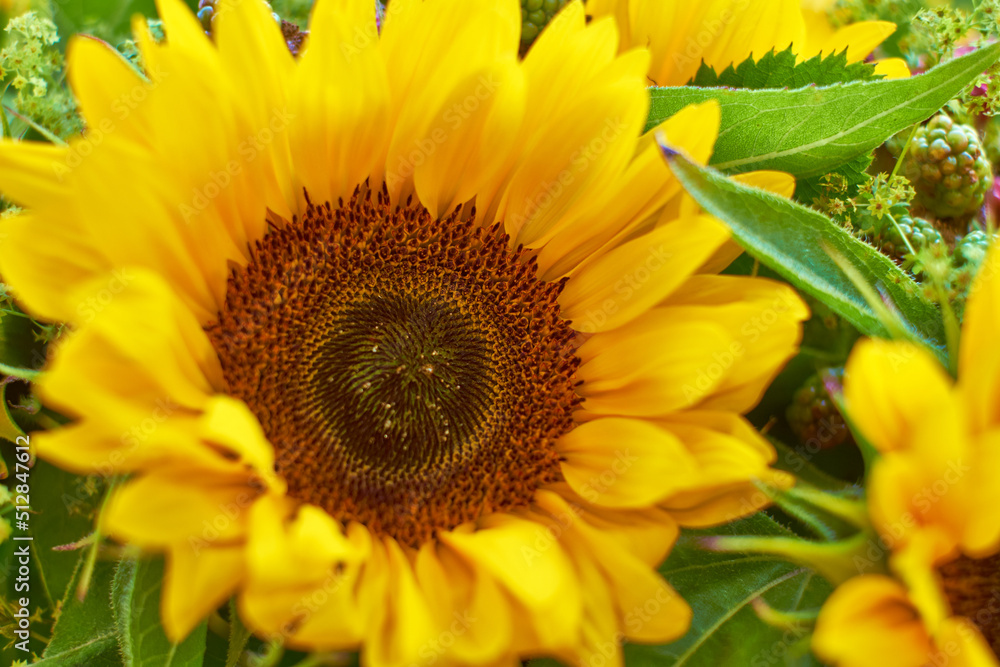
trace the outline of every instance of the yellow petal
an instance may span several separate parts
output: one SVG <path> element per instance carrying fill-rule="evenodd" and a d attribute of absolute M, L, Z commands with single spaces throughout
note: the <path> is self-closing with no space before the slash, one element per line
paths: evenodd
<path fill-rule="evenodd" d="M 562 548 L 554 541 L 547 526 L 506 515 L 494 515 L 484 523 L 485 527 L 470 533 L 454 531 L 441 534 L 439 539 L 470 564 L 481 568 L 495 578 L 505 591 L 528 610 L 530 623 L 545 645 L 556 645 L 564 643 L 574 636 L 580 616 L 581 598 L 578 583 L 572 575 L 572 566 Z"/>
<path fill-rule="evenodd" d="M 702 490 L 681 492 L 659 506 L 685 528 L 706 528 L 728 523 L 754 514 L 771 505 L 771 498 L 761 490 L 760 485 L 776 489 L 788 489 L 794 485 L 795 477 L 787 473 L 774 470 L 765 470 L 751 480 L 723 485 L 708 485 Z"/>
<path fill-rule="evenodd" d="M 906 448 L 921 416 L 937 409 L 948 396 L 950 381 L 941 366 L 924 350 L 907 343 L 870 340 L 860 342 L 853 351 L 847 365 L 845 375 L 845 400 L 850 417 L 871 443 L 883 452 Z"/>
<path fill-rule="evenodd" d="M 823 606 L 812 641 L 812 648 L 820 658 L 840 667 L 885 667 L 887 656 L 892 656 L 892 664 L 901 667 L 923 667 L 932 649 L 931 641 L 918 613 L 908 598 L 905 589 L 896 581 L 880 575 L 867 575 L 854 578 L 838 587 Z"/>
<path fill-rule="evenodd" d="M 559 298 L 564 318 L 572 320 L 575 329 L 587 333 L 612 330 L 635 319 L 669 295 L 709 257 L 728 237 L 728 230 L 715 219 L 704 216 L 674 222 L 604 254 L 577 272 L 565 286 Z"/>
<path fill-rule="evenodd" d="M 421 588 L 431 607 L 437 633 L 448 636 L 453 643 L 448 652 L 458 661 L 473 664 L 489 663 L 501 659 L 513 644 L 511 609 L 495 579 L 480 569 L 469 567 L 448 549 L 429 541 L 421 547 L 414 565 Z"/>
<path fill-rule="evenodd" d="M 40 392 L 53 404 L 73 415 L 106 415 L 109 424 L 120 424 L 126 432 L 134 425 L 165 410 L 171 412 L 186 408 L 198 410 L 222 383 L 217 357 L 198 321 L 180 302 L 169 286 L 157 275 L 136 269 L 109 275 L 83 287 L 80 295 L 99 294 L 100 298 L 80 298 L 80 321 L 86 323 L 59 346 L 50 370 L 39 384 Z"/>
<path fill-rule="evenodd" d="M 654 54 L 649 76 L 658 86 L 683 86 L 697 71 L 702 61 L 720 71 L 732 64 L 738 64 L 752 55 L 759 58 L 772 49 L 782 50 L 803 41 L 805 26 L 798 0 L 748 0 L 737 3 L 730 0 L 710 0 L 698 3 L 652 2 L 638 3 L 631 14 L 631 45 L 650 47 Z"/>
<path fill-rule="evenodd" d="M 711 100 L 704 103 L 686 107 L 644 135 L 637 146 L 636 155 L 618 181 L 603 186 L 609 195 L 602 205 L 585 212 L 577 219 L 563 224 L 560 230 L 539 254 L 539 272 L 548 280 L 558 279 L 592 256 L 621 244 L 682 190 L 671 173 L 654 138 L 656 132 L 663 132 L 675 146 L 683 150 L 699 164 L 706 164 L 710 157 L 718 134 L 721 110 L 717 101 Z"/>
<path fill-rule="evenodd" d="M 7 197 L 23 206 L 42 209 L 63 198 L 66 194 L 63 184 L 65 177 L 72 171 L 69 165 L 70 148 L 63 146 L 32 142 L 5 140 L 0 141 L 0 190 Z"/>
<path fill-rule="evenodd" d="M 895 79 L 908 78 L 912 75 L 906 62 L 900 58 L 890 58 L 880 60 L 875 62 L 875 73 L 883 76 L 888 79 Z"/>
<path fill-rule="evenodd" d="M 704 409 L 746 412 L 755 405 L 785 362 L 794 355 L 802 334 L 801 322 L 808 317 L 809 311 L 797 293 L 788 286 L 769 280 L 727 276 L 698 275 L 691 279 L 669 298 L 667 307 L 678 317 L 708 321 L 723 327 L 733 335 L 733 342 L 724 350 L 720 350 L 709 374 L 718 376 L 718 384 L 698 407 Z"/>
<path fill-rule="evenodd" d="M 1000 550 L 1000 515 L 994 509 L 1000 505 L 1000 486 L 994 483 L 995 471 L 1000 469 L 1000 430 L 994 430 L 980 436 L 974 443 L 971 460 L 957 467 L 959 472 L 967 473 L 967 481 L 963 480 L 963 484 L 970 486 L 974 495 L 964 526 L 966 532 L 963 541 L 970 555 L 983 556 L 991 555 Z M 951 475 L 959 474 L 952 470 Z"/>
<path fill-rule="evenodd" d="M 371 621 L 371 605 L 364 605 L 358 594 L 365 565 L 371 554 L 371 537 L 367 530 L 354 523 L 345 538 L 341 526 L 316 507 L 303 507 L 292 521 L 286 525 L 286 519 L 293 510 L 286 498 L 265 497 L 253 507 L 251 514 L 250 539 L 247 549 L 249 570 L 247 583 L 240 597 L 241 615 L 251 627 L 265 634 L 282 633 L 292 645 L 333 650 L 356 649 Z M 370 579 L 364 581 L 364 592 L 378 601 L 383 589 Z"/>
<path fill-rule="evenodd" d="M 465 87 L 474 95 L 478 87 L 480 96 L 491 97 L 498 91 L 485 92 L 479 85 L 485 72 L 504 64 L 516 62 L 519 9 L 511 0 L 491 0 L 471 5 L 454 0 L 443 0 L 432 3 L 415 3 L 405 0 L 397 7 L 390 7 L 381 38 L 374 36 L 386 66 L 393 95 L 390 117 L 393 126 L 386 164 L 386 182 L 391 197 L 396 200 L 410 194 L 414 170 L 424 165 L 438 144 L 429 134 L 443 121 L 449 134 L 457 130 L 455 139 L 475 130 L 465 124 L 463 105 L 469 101 L 466 94 L 461 100 L 449 99 L 458 89 Z M 484 156 L 484 163 L 492 157 L 504 163 L 512 145 L 508 140 L 499 156 Z M 520 85 L 516 74 L 498 85 Z M 504 98 L 520 96 L 520 91 L 504 91 L 500 93 Z M 422 35 L 422 40 L 412 40 L 413 33 Z"/>
<path fill-rule="evenodd" d="M 319 508 L 303 505 L 287 523 L 288 504 L 270 497 L 266 497 L 253 505 L 249 518 L 250 526 L 248 552 L 248 561 L 255 581 L 262 586 L 292 588 L 322 582 L 336 563 L 356 561 L 363 556 L 355 551 L 339 524 Z"/>
<path fill-rule="evenodd" d="M 897 27 L 894 23 L 883 21 L 863 21 L 844 26 L 835 32 L 827 40 L 820 44 L 816 52 L 821 52 L 825 55 L 842 52 L 846 48 L 848 63 L 861 62 L 885 40 L 895 32 Z M 800 55 L 814 55 L 810 54 L 800 53 Z"/>
<path fill-rule="evenodd" d="M 457 206 L 473 198 L 488 180 L 498 178 L 498 171 L 508 162 L 508 155 L 522 123 L 525 92 L 523 73 L 513 60 L 493 64 L 470 75 L 453 89 L 432 118 L 433 122 L 414 143 L 416 148 L 407 156 L 411 162 L 416 190 L 426 208 L 435 217 L 446 215 Z"/>
<path fill-rule="evenodd" d="M 770 192 L 786 198 L 791 198 L 795 191 L 796 183 L 794 176 L 784 172 L 761 170 L 732 176 L 735 180 L 745 185 Z"/>
<path fill-rule="evenodd" d="M 528 93 L 518 163 L 514 166 L 501 214 L 514 241 L 537 248 L 608 201 L 613 192 L 606 187 L 622 173 L 634 155 L 635 141 L 645 120 L 648 103 L 644 78 L 649 56 L 638 50 L 616 58 L 617 34 L 612 20 L 598 20 L 585 25 L 582 2 L 575 1 L 565 7 L 534 44 L 523 63 Z M 547 155 L 542 162 L 530 156 Z M 567 60 L 575 65 L 566 69 Z"/>
<path fill-rule="evenodd" d="M 776 460 L 776 453 L 773 447 L 750 423 L 746 418 L 740 415 L 727 411 L 685 410 L 660 419 L 661 424 L 686 424 L 703 428 L 740 441 L 765 462 L 772 463 Z"/>
<path fill-rule="evenodd" d="M 675 435 L 683 444 L 695 463 L 695 471 L 687 476 L 686 485 L 660 503 L 677 521 L 688 526 L 700 526 L 724 523 L 752 513 L 769 503 L 769 497 L 757 487 L 757 482 L 785 489 L 795 479 L 789 475 L 769 468 L 775 457 L 773 449 L 756 434 L 748 431 L 747 426 L 740 418 L 728 419 L 718 413 L 704 412 L 674 414 L 657 424 Z"/>
<path fill-rule="evenodd" d="M 959 386 L 969 410 L 973 429 L 981 431 L 1000 426 L 1000 350 L 995 342 L 997 333 L 1000 329 L 1000 243 L 994 243 L 991 248 L 970 293 L 964 320 L 961 342 L 959 366 Z"/>
<path fill-rule="evenodd" d="M 937 552 L 937 545 L 932 535 L 926 533 L 917 535 L 905 544 L 894 544 L 889 560 L 891 569 L 905 586 L 909 600 L 919 612 L 924 626 L 932 636 L 936 635 L 945 619 L 950 615 L 949 604 L 941 587 L 939 574 L 935 567 L 936 563 L 949 558 L 942 559 Z"/>
<path fill-rule="evenodd" d="M 225 546 L 245 536 L 247 514 L 257 495 L 248 485 L 226 485 L 212 486 L 188 484 L 153 474 L 131 480 L 112 496 L 102 516 L 103 528 L 111 534 L 144 547 L 161 548 L 180 543 L 187 549 L 202 552 L 218 546 Z"/>
<path fill-rule="evenodd" d="M 661 643 L 678 638 L 687 631 L 691 618 L 691 610 L 681 597 L 660 576 L 654 567 L 640 558 L 624 543 L 615 538 L 615 527 L 611 531 L 605 530 L 600 521 L 577 508 L 573 508 L 555 494 L 544 494 L 539 497 L 539 503 L 555 516 L 568 515 L 579 515 L 579 519 L 561 527 L 562 538 L 579 566 L 592 559 L 597 563 L 604 581 L 593 583 L 594 587 L 606 586 L 621 616 L 623 635 L 632 640 Z M 666 523 L 661 529 L 668 543 L 672 543 L 677 534 L 676 527 Z"/>
<path fill-rule="evenodd" d="M 67 290 L 69 286 L 85 283 L 96 274 L 104 273 L 109 268 L 106 260 L 84 241 L 73 220 L 65 220 L 64 233 L 48 235 L 44 243 L 36 242 L 46 222 L 33 215 L 23 213 L 0 221 L 0 272 L 6 281 L 17 286 L 17 301 L 31 313 L 45 320 L 67 322 L 79 316 L 82 304 L 68 297 Z"/>
<path fill-rule="evenodd" d="M 285 484 L 277 478 L 274 471 L 274 449 L 268 441 L 257 418 L 242 401 L 226 396 L 219 395 L 212 398 L 206 407 L 202 425 L 202 435 L 207 441 L 219 446 L 223 446 L 235 455 L 236 459 L 247 463 L 254 472 L 270 487 L 283 493 Z"/>
<path fill-rule="evenodd" d="M 879 460 L 871 472 L 868 494 L 868 505 L 873 525 L 884 535 L 889 536 L 897 547 L 901 548 L 916 537 L 933 540 L 936 554 L 942 555 L 955 551 L 960 537 L 941 510 L 939 501 L 943 495 L 932 491 L 933 481 L 928 479 L 928 471 L 921 467 L 914 457 L 893 454 Z M 952 487 L 938 488 L 947 494 Z"/>
<path fill-rule="evenodd" d="M 251 125 L 262 133 L 256 145 L 262 147 L 267 159 L 255 158 L 253 166 L 259 168 L 248 171 L 248 176 L 257 179 L 250 185 L 266 193 L 267 208 L 289 220 L 298 211 L 294 206 L 302 194 L 294 189 L 298 180 L 294 177 L 285 131 L 278 130 L 270 141 L 264 141 L 263 128 L 278 127 L 277 119 L 289 111 L 289 84 L 296 66 L 278 25 L 264 3 L 223 0 L 216 3 L 212 29 L 223 67 L 244 101 L 252 118 Z"/>
<path fill-rule="evenodd" d="M 392 667 L 417 663 L 437 636 L 430 618 L 430 609 L 427 598 L 418 585 L 413 567 L 409 560 L 395 540 L 387 539 L 385 544 L 389 585 L 386 592 L 390 597 L 378 605 L 374 626 L 367 639 L 364 653 L 366 663 L 376 667 Z"/>
<path fill-rule="evenodd" d="M 170 549 L 167 556 L 167 570 L 164 578 L 161 602 L 161 614 L 165 631 L 171 641 L 179 643 L 189 632 L 228 598 L 243 579 L 245 571 L 243 547 L 239 546 L 213 548 L 197 553 L 186 544 L 181 544 Z"/>
<path fill-rule="evenodd" d="M 584 408 L 590 413 L 628 416 L 667 414 L 679 408 L 697 403 L 717 386 L 723 374 L 714 371 L 720 365 L 717 356 L 725 354 L 732 341 L 729 333 L 715 323 L 674 316 L 670 309 L 654 309 L 628 325 L 607 333 L 593 335 L 577 352 L 583 362 L 577 376 L 584 382 L 578 391 L 585 399 Z"/>
<path fill-rule="evenodd" d="M 621 647 L 617 639 L 621 634 L 619 630 L 620 622 L 609 582 L 591 555 L 579 553 L 574 555 L 574 562 L 581 587 L 585 592 L 586 602 L 580 626 L 578 645 L 555 654 L 563 664 L 577 664 L 582 665 L 601 664 L 607 667 L 623 667 L 624 663 Z M 573 550 L 587 548 L 582 540 L 565 538 Z"/>
<path fill-rule="evenodd" d="M 119 133 L 127 140 L 139 143 L 147 143 L 149 130 L 143 114 L 132 113 L 129 105 L 136 99 L 145 97 L 148 88 L 154 84 L 143 78 L 129 62 L 116 50 L 106 43 L 85 35 L 78 35 L 71 40 L 67 49 L 69 81 L 87 126 L 86 142 L 95 143 L 98 139 L 102 140 L 112 133 Z"/>
<path fill-rule="evenodd" d="M 618 177 L 632 159 L 635 148 L 635 138 L 639 133 L 647 113 L 648 99 L 639 74 L 641 64 L 630 64 L 645 55 L 636 51 L 631 57 L 622 57 L 615 65 L 615 70 L 626 70 L 624 74 L 594 83 L 594 88 L 582 92 L 572 106 L 564 111 L 559 124 L 550 128 L 546 134 L 523 148 L 523 163 L 511 179 L 507 195 L 505 222 L 507 230 L 518 243 L 532 248 L 541 246 L 607 196 L 601 185 Z M 546 160 L 530 159 L 531 155 L 546 155 Z"/>
<path fill-rule="evenodd" d="M 195 16 L 181 0 L 157 0 L 158 15 L 163 21 L 169 44 L 182 49 L 204 54 L 213 49 L 211 42 L 205 32 L 199 21 Z"/>
<path fill-rule="evenodd" d="M 943 624 L 936 638 L 938 645 L 949 649 L 956 648 L 947 652 L 950 659 L 949 664 L 955 667 L 998 667 L 1000 662 L 979 630 L 970 620 L 962 618 L 949 618 Z"/>
<path fill-rule="evenodd" d="M 375 28 L 373 5 L 362 0 L 339 1 L 322 0 L 313 7 L 310 23 L 310 37 L 292 77 L 289 110 L 293 120 L 288 130 L 289 144 L 295 172 L 314 202 L 335 202 L 341 197 L 349 198 L 357 185 L 374 172 L 384 159 L 388 132 L 390 94 L 385 64 L 378 50 L 378 35 Z"/>
<path fill-rule="evenodd" d="M 594 420 L 577 426 L 557 443 L 557 449 L 562 455 L 562 472 L 573 490 L 591 503 L 612 507 L 647 507 L 688 485 L 689 477 L 696 472 L 696 464 L 679 440 L 670 433 L 642 420 L 608 418 Z"/>

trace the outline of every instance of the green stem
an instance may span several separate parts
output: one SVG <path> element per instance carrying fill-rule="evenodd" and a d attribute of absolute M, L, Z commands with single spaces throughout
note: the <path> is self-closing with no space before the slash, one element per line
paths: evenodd
<path fill-rule="evenodd" d="M 0 363 L 0 373 L 9 376 L 29 381 L 33 381 L 40 377 L 43 371 L 21 368 Z"/>
<path fill-rule="evenodd" d="M 887 307 L 876 290 L 870 285 L 856 268 L 840 253 L 832 247 L 824 244 L 824 250 L 840 268 L 856 287 L 876 316 L 886 329 L 892 338 L 907 340 L 916 344 L 923 345 L 906 327 L 897 315 Z"/>
<path fill-rule="evenodd" d="M 0 109 L 0 119 L 2 122 L 3 138 L 13 139 L 12 133 L 6 113 L 1 107 Z M 10 81 L 4 85 L 2 91 L 0 91 L 0 103 L 6 95 L 10 85 Z"/>
<path fill-rule="evenodd" d="M 101 518 L 106 508 L 110 498 L 115 489 L 120 482 L 120 478 L 116 477 L 109 484 L 97 515 L 95 529 L 92 535 L 93 541 L 89 547 L 81 576 L 76 592 L 77 599 L 82 602 L 85 597 L 92 578 L 100 545 L 103 537 L 100 531 Z"/>
<path fill-rule="evenodd" d="M 890 180 L 896 176 L 907 154 L 914 136 L 920 126 L 919 122 L 913 126 L 910 134 L 907 139 L 907 140 L 890 176 Z"/>
<path fill-rule="evenodd" d="M 255 667 L 273 667 L 279 663 L 284 654 L 284 648 L 283 643 L 279 640 L 273 640 L 266 647 L 264 653 L 259 660 L 254 663 Z"/>
<path fill-rule="evenodd" d="M 769 626 L 783 630 L 794 631 L 808 629 L 815 625 L 820 609 L 813 609 L 797 611 L 782 611 L 773 607 L 762 597 L 757 597 L 750 603 L 758 618 Z"/>
<path fill-rule="evenodd" d="M 904 234 L 900 226 L 891 213 L 887 213 L 887 215 L 895 227 L 897 231 L 903 239 L 911 255 L 916 255 L 916 251 L 911 244 L 909 239 L 906 234 Z"/>
<path fill-rule="evenodd" d="M 770 554 L 813 569 L 834 585 L 838 585 L 857 575 L 867 572 L 885 572 L 888 555 L 882 550 L 877 551 L 874 561 L 868 558 L 872 542 L 875 538 L 872 533 L 862 532 L 848 539 L 832 542 L 814 542 L 792 537 L 724 536 L 705 537 L 700 540 L 702 547 L 712 551 L 734 553 L 755 553 Z"/>
<path fill-rule="evenodd" d="M 230 620 L 228 628 L 229 632 L 227 636 L 228 642 L 226 667 L 236 667 L 241 663 L 241 659 L 244 654 L 247 643 L 252 633 L 245 626 L 240 619 L 235 599 L 230 599 L 229 606 L 229 614 Z"/>
<path fill-rule="evenodd" d="M 208 629 L 215 634 L 224 638 L 229 638 L 230 626 L 228 622 L 216 611 L 211 614 L 208 618 Z"/>
<path fill-rule="evenodd" d="M 870 523 L 866 506 L 862 501 L 845 498 L 805 485 L 800 481 L 796 486 L 783 492 L 787 495 L 813 507 L 824 511 L 860 529 L 870 529 Z"/>
<path fill-rule="evenodd" d="M 12 315 L 26 318 L 30 320 L 34 320 L 31 316 L 25 313 L 13 310 L 7 309 L 0 309 L 0 313 Z"/>
<path fill-rule="evenodd" d="M 35 422 L 45 430 L 51 430 L 59 427 L 63 425 L 51 417 L 41 412 L 39 412 L 35 417 Z"/>
<path fill-rule="evenodd" d="M 52 143 L 58 146 L 67 147 L 68 143 L 43 126 L 32 119 L 20 113 L 8 106 L 4 106 L 5 109 L 17 118 L 27 124 Z"/>
<path fill-rule="evenodd" d="M 800 353 L 815 359 L 837 363 L 842 363 L 843 361 L 842 355 L 835 354 L 827 351 L 807 346 L 800 346 L 799 351 Z"/>
<path fill-rule="evenodd" d="M 327 667 L 346 664 L 344 654 L 332 653 L 313 653 L 301 661 L 295 664 L 293 667 Z"/>
<path fill-rule="evenodd" d="M 948 362 L 949 370 L 952 376 L 957 376 L 959 348 L 960 344 L 961 328 L 945 289 L 942 284 L 936 283 L 936 289 L 941 306 L 943 320 L 944 322 L 948 355 Z"/>

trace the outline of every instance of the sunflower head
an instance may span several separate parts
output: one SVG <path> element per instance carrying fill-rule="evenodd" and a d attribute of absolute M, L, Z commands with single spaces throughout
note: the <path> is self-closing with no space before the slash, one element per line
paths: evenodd
<path fill-rule="evenodd" d="M 179 0 L 160 1 L 167 41 L 158 43 L 137 23 L 144 74 L 97 41 L 78 38 L 70 47 L 71 79 L 89 130 L 65 147 L 7 142 L 0 146 L 0 175 L 6 191 L 31 211 L 7 223 L 0 270 L 32 313 L 75 328 L 51 358 L 40 390 L 73 423 L 37 437 L 39 454 L 75 471 L 128 475 L 101 517 L 102 529 L 119 539 L 168 556 L 162 614 L 169 635 L 178 639 L 233 593 L 250 628 L 302 648 L 360 649 L 369 665 L 419 665 L 457 618 L 476 618 L 439 659 L 456 664 L 485 664 L 543 654 L 579 663 L 623 638 L 661 642 L 684 633 L 691 612 L 655 571 L 683 525 L 704 526 L 753 512 L 763 503 L 753 483 L 789 484 L 788 477 L 767 468 L 775 453 L 743 418 L 797 344 L 806 309 L 790 288 L 762 280 L 713 275 L 735 255 L 723 225 L 684 202 L 645 124 L 647 52 L 620 54 L 613 20 L 586 21 L 581 2 L 569 3 L 520 60 L 518 1 L 392 0 L 380 36 L 370 0 L 320 1 L 314 10 L 304 51 L 295 60 L 263 2 L 222 0 L 215 5 L 211 39 Z M 658 128 L 699 162 L 707 161 L 718 130 L 719 109 L 713 102 L 683 111 Z M 52 240 L 43 246 L 29 241 L 41 226 Z"/>

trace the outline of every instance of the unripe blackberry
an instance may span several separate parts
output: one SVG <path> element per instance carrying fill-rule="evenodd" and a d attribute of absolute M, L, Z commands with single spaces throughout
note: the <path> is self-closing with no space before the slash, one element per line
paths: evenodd
<path fill-rule="evenodd" d="M 880 249 L 886 255 L 901 260 L 910 254 L 910 248 L 904 239 L 908 239 L 913 251 L 919 252 L 923 248 L 943 241 L 942 234 L 928 221 L 918 217 L 902 216 L 897 220 L 898 228 L 889 221 L 881 240 Z"/>
<path fill-rule="evenodd" d="M 569 0 L 521 0 L 522 18 L 521 48 L 522 52 L 526 51 L 545 27 L 563 7 L 567 4 Z"/>
<path fill-rule="evenodd" d="M 992 183 L 992 169 L 977 133 L 972 126 L 958 124 L 942 113 L 917 130 L 905 161 L 905 174 L 916 190 L 916 201 L 934 215 L 942 218 L 959 217 L 976 213 L 983 204 L 985 196 Z"/>
<path fill-rule="evenodd" d="M 955 259 L 955 266 L 960 267 L 971 265 L 977 268 L 982 262 L 986 255 L 990 245 L 997 235 L 988 235 L 985 231 L 977 230 L 968 234 L 956 242 L 954 255 Z"/>
<path fill-rule="evenodd" d="M 821 449 L 828 449 L 841 444 L 851 436 L 843 418 L 832 401 L 827 391 L 822 378 L 819 374 L 814 374 L 795 393 L 791 404 L 786 410 L 786 419 L 791 429 L 803 444 L 817 446 Z M 834 375 L 842 376 L 842 370 L 834 371 Z"/>

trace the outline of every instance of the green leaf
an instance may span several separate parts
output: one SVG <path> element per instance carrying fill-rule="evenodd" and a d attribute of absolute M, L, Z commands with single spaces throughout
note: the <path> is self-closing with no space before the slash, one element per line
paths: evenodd
<path fill-rule="evenodd" d="M 41 330 L 30 318 L 16 310 L 0 309 L 0 373 L 28 380 L 34 379 L 45 362 L 44 346 L 39 337 Z"/>
<path fill-rule="evenodd" d="M 831 220 L 818 212 L 770 193 L 736 183 L 714 170 L 698 166 L 680 154 L 670 151 L 668 161 L 673 171 L 689 193 L 708 212 L 728 225 L 735 240 L 751 254 L 803 292 L 816 297 L 866 335 L 888 337 L 889 331 L 872 310 L 855 284 L 847 277 L 827 251 L 831 249 L 843 256 L 868 284 L 882 289 L 900 312 L 904 325 L 914 337 L 940 352 L 944 339 L 942 319 L 935 305 L 926 299 L 913 279 L 888 258 L 850 234 Z"/>
<path fill-rule="evenodd" d="M 647 126 L 651 128 L 689 105 L 714 99 L 720 102 L 722 113 L 721 130 L 711 164 L 727 174 L 766 169 L 785 171 L 799 178 L 823 175 L 857 157 L 868 153 L 895 133 L 929 117 L 972 82 L 1000 56 L 1000 42 L 931 69 L 926 73 L 906 79 L 848 83 L 819 88 L 808 87 L 797 90 L 734 90 L 719 88 L 676 87 L 651 89 L 651 110 Z"/>
<path fill-rule="evenodd" d="M 61 0 L 53 4 L 53 19 L 57 26 L 64 47 L 68 36 L 77 33 L 86 33 L 114 43 L 129 36 L 130 32 L 130 21 L 133 15 L 140 14 L 149 17 L 156 17 L 155 0 Z"/>
<path fill-rule="evenodd" d="M 77 542 L 92 532 L 94 515 L 102 488 L 97 478 L 87 478 L 74 475 L 42 460 L 37 460 L 30 474 L 31 488 L 30 502 L 34 513 L 30 520 L 35 566 L 43 581 L 44 591 L 53 601 L 62 598 L 71 588 L 70 584 L 79 555 L 78 551 L 54 549 Z"/>
<path fill-rule="evenodd" d="M 830 174 L 836 174 L 844 177 L 847 185 L 847 192 L 840 196 L 845 198 L 857 196 L 858 188 L 869 179 L 867 171 L 873 161 L 873 155 L 869 153 L 855 158 L 833 170 Z M 797 179 L 794 197 L 797 201 L 810 205 L 824 194 L 822 180 L 824 176 L 813 176 L 813 177 Z"/>
<path fill-rule="evenodd" d="M 163 558 L 138 560 L 127 559 L 120 562 L 115 575 L 113 589 L 113 603 L 120 647 L 125 667 L 202 667 L 205 652 L 207 624 L 203 621 L 181 643 L 173 643 L 166 637 L 160 622 L 160 597 L 164 571 Z"/>
<path fill-rule="evenodd" d="M 760 597 L 773 608 L 782 612 L 812 611 L 819 608 L 831 591 L 830 584 L 810 570 L 768 556 L 712 553 L 702 550 L 696 540 L 711 535 L 792 536 L 790 532 L 765 514 L 761 513 L 717 529 L 684 532 L 660 572 L 692 607 L 694 615 L 689 632 L 676 642 L 661 646 L 625 645 L 626 664 L 630 667 L 716 667 L 723 665 L 754 667 L 768 665 L 814 666 L 819 664 L 808 652 L 808 633 L 804 630 L 789 630 L 769 626 L 759 619 L 751 605 L 756 597 Z"/>
<path fill-rule="evenodd" d="M 75 591 L 82 568 L 84 553 L 79 559 L 72 581 L 62 601 L 61 613 L 54 626 L 51 640 L 43 654 L 43 659 L 38 664 L 47 667 L 83 667 L 111 665 L 122 665 L 117 653 L 116 632 L 110 602 L 111 585 L 115 569 L 114 562 L 100 561 L 96 564 L 87 594 L 83 601 L 76 600 Z"/>
<path fill-rule="evenodd" d="M 856 81 L 878 80 L 884 77 L 875 73 L 874 65 L 862 62 L 848 64 L 846 50 L 825 57 L 819 55 L 802 62 L 797 62 L 797 56 L 790 47 L 782 52 L 770 51 L 757 61 L 750 57 L 735 67 L 731 64 L 720 74 L 703 62 L 699 70 L 689 85 L 700 87 L 724 87 L 750 89 L 800 88 L 809 85 L 825 86 Z"/>
<path fill-rule="evenodd" d="M 815 487 L 831 493 L 852 494 L 857 491 L 857 487 L 850 483 L 832 476 L 812 463 L 809 458 L 788 445 L 772 437 L 768 437 L 769 442 L 774 446 L 777 454 L 777 459 L 773 466 L 778 469 L 793 473 L 798 479 Z"/>

